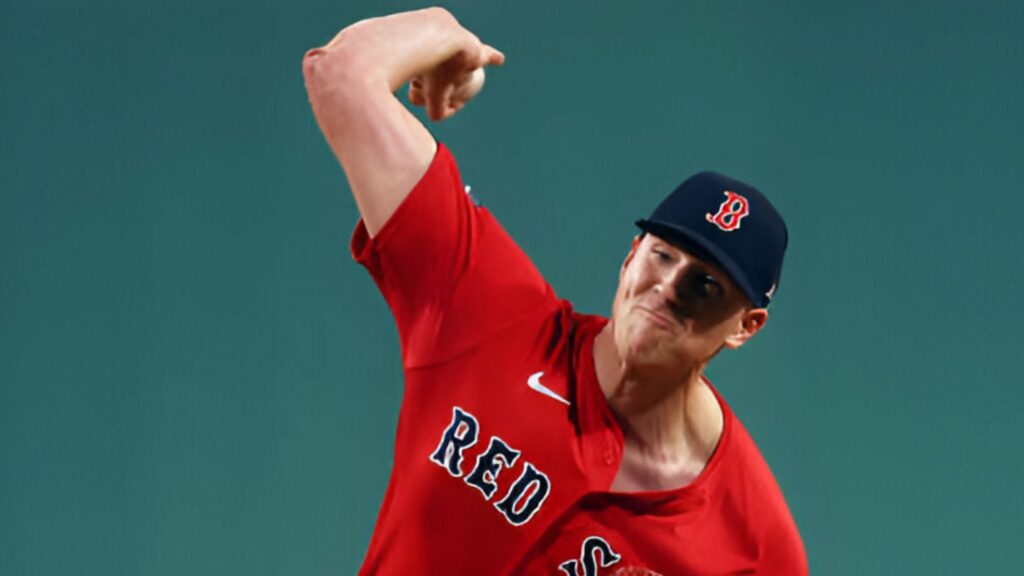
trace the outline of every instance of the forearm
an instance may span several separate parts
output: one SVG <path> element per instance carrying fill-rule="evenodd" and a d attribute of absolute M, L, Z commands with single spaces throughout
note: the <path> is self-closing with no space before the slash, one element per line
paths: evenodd
<path fill-rule="evenodd" d="M 442 120 L 456 113 L 483 85 L 483 65 L 499 65 L 505 59 L 501 53 L 483 44 L 444 9 L 431 8 L 362 21 L 343 29 L 328 45 L 308 51 L 302 63 L 310 103 L 319 126 L 346 173 L 361 214 L 371 235 L 380 229 L 425 171 L 436 150 L 434 140 L 426 129 L 394 96 L 395 90 L 414 77 L 420 77 L 416 89 L 409 92 L 413 104 L 424 106 L 431 120 Z"/>
<path fill-rule="evenodd" d="M 344 29 L 326 46 L 311 50 L 307 55 L 307 61 L 328 54 L 344 68 L 327 76 L 337 84 L 358 82 L 369 86 L 380 85 L 393 93 L 412 78 L 434 68 L 465 47 L 472 35 L 460 26 L 452 15 L 442 8 L 429 8 L 421 10 L 397 14 L 360 21 Z"/>

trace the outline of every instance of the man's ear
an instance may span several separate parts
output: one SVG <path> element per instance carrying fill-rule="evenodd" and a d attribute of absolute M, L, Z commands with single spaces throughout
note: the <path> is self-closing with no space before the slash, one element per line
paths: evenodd
<path fill-rule="evenodd" d="M 725 339 L 724 346 L 731 349 L 738 348 L 751 338 L 764 326 L 768 319 L 768 311 L 764 308 L 752 308 L 744 311 L 740 319 L 739 325 L 736 331 Z"/>
<path fill-rule="evenodd" d="M 638 248 L 641 241 L 642 241 L 643 235 L 642 234 L 636 236 L 633 238 L 630 250 L 626 256 L 622 265 L 620 272 L 620 274 L 624 272 L 633 258 Z"/>

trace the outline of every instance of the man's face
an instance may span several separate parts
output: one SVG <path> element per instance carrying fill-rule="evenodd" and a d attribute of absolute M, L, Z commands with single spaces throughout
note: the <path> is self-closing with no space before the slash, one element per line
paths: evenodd
<path fill-rule="evenodd" d="M 615 344 L 627 370 L 639 374 L 662 375 L 682 374 L 702 367 L 723 347 L 736 348 L 751 337 L 767 320 L 767 311 L 762 308 L 752 308 L 749 299 L 719 267 L 654 235 L 647 234 L 641 239 L 637 239 L 622 268 L 612 311 Z"/>

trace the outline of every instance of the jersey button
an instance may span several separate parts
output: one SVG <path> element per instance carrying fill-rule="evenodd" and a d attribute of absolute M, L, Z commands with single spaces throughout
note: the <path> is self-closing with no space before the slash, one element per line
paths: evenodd
<path fill-rule="evenodd" d="M 607 450 L 604 454 L 604 463 L 608 466 L 613 465 L 614 461 L 614 455 L 611 450 Z"/>

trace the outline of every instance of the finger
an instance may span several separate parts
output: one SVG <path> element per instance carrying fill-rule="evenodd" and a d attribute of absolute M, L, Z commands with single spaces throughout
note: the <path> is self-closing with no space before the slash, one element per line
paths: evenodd
<path fill-rule="evenodd" d="M 410 81 L 408 91 L 408 98 L 411 104 L 422 107 L 426 101 L 424 95 L 423 82 L 421 76 L 415 76 Z"/>
<path fill-rule="evenodd" d="M 445 117 L 445 119 L 454 115 L 461 110 L 465 103 L 463 102 L 455 102 L 451 104 Z"/>
<path fill-rule="evenodd" d="M 426 93 L 427 100 L 427 107 L 428 118 L 433 121 L 438 121 L 444 119 L 452 93 L 454 89 L 454 85 L 450 83 L 445 83 L 438 85 L 430 85 Z"/>
<path fill-rule="evenodd" d="M 411 104 L 415 106 L 421 107 L 425 105 L 425 100 L 422 89 L 412 84 L 410 84 L 408 91 L 408 98 Z"/>
<path fill-rule="evenodd" d="M 504 64 L 506 58 L 503 52 L 500 51 L 489 45 L 483 45 L 483 53 L 484 51 L 483 60 L 485 65 L 500 66 Z"/>

